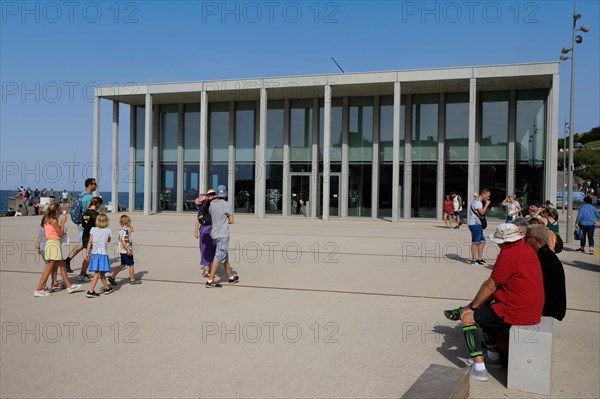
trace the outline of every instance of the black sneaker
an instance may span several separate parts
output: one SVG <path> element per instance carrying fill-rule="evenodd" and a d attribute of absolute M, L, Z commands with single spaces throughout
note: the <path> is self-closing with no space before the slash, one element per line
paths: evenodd
<path fill-rule="evenodd" d="M 66 265 L 66 271 L 69 273 L 73 273 L 73 271 L 70 266 L 71 259 L 70 258 L 66 258 L 65 260 L 64 258 L 64 261 Z"/>
<path fill-rule="evenodd" d="M 584 249 L 578 248 L 574 251 L 577 252 L 582 253 L 586 251 L 582 250 Z"/>
<path fill-rule="evenodd" d="M 233 276 L 235 277 L 229 278 L 229 282 L 230 284 L 234 284 L 239 282 L 239 276 L 237 275 Z"/>
<path fill-rule="evenodd" d="M 477 260 L 476 263 L 483 266 L 484 265 L 487 263 L 483 260 Z"/>
<path fill-rule="evenodd" d="M 207 289 L 208 288 L 220 288 L 223 286 L 219 283 L 215 282 L 214 281 L 210 283 L 207 281 L 205 285 Z"/>
<path fill-rule="evenodd" d="M 91 291 L 87 291 L 86 296 L 89 298 L 95 298 L 100 296 L 100 294 L 99 294 L 94 291 L 90 292 Z"/>
<path fill-rule="evenodd" d="M 458 307 L 458 308 L 450 310 L 445 310 L 444 313 L 445 317 L 450 320 L 455 321 L 460 319 L 460 315 L 463 309 L 463 307 Z"/>
<path fill-rule="evenodd" d="M 103 288 L 103 294 L 107 295 L 113 293 L 114 291 L 115 290 L 111 287 L 107 287 L 109 288 Z"/>

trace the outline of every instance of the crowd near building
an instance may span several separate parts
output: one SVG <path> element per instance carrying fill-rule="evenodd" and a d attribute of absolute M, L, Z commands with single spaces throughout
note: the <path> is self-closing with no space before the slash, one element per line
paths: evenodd
<path fill-rule="evenodd" d="M 100 160 L 100 107 L 103 99 L 113 101 L 112 163 L 118 163 L 119 103 L 130 105 L 130 157 L 135 166 L 130 181 L 130 208 L 149 214 L 166 211 L 184 212 L 195 211 L 194 200 L 202 193 L 221 184 L 226 185 L 236 212 L 253 214 L 260 218 L 272 215 L 299 215 L 327 220 L 332 217 L 386 218 L 394 221 L 411 218 L 442 218 L 444 194 L 455 191 L 468 201 L 483 186 L 492 191 L 490 214 L 504 217 L 504 208 L 498 205 L 512 192 L 525 204 L 555 200 L 558 116 L 559 62 L 526 64 L 231 80 L 100 87 L 95 90 L 94 117 L 94 163 Z M 112 192 L 116 201 L 118 177 L 113 176 Z"/>

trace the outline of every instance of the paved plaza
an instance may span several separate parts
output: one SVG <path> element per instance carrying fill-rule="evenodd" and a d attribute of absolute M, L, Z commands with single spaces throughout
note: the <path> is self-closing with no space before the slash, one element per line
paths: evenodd
<path fill-rule="evenodd" d="M 68 295 L 66 290 L 45 298 L 32 297 L 44 264 L 34 250 L 39 217 L 0 218 L 2 253 L 0 283 L 2 338 L 0 357 L 0 393 L 2 398 L 48 397 L 53 398 L 101 397 L 106 398 L 188 397 L 399 398 L 431 363 L 464 368 L 467 351 L 458 323 L 446 321 L 441 310 L 470 302 L 492 267 L 468 265 L 470 236 L 466 225 L 457 230 L 444 229 L 442 221 L 411 221 L 396 223 L 372 219 L 321 220 L 276 216 L 264 219 L 238 214 L 231 230 L 230 258 L 241 279 L 238 285 L 206 289 L 199 265 L 197 241 L 193 236 L 195 214 L 161 214 L 147 217 L 133 212 L 136 272 L 143 284 L 130 287 L 125 270 L 113 295 L 88 300 L 83 292 Z M 560 257 L 565 267 L 568 299 L 566 319 L 553 325 L 552 398 L 600 398 L 600 265 L 597 256 L 575 253 L 576 243 L 566 244 Z M 471 398 L 509 398 L 544 397 L 506 389 L 506 369 L 491 370 L 489 382 L 471 381 Z M 492 266 L 499 248 L 488 241 L 485 258 Z M 76 226 L 68 222 L 70 240 L 76 240 Z M 77 273 L 83 257 L 80 253 L 71 264 Z M 110 216 L 114 237 L 118 227 L 117 216 Z M 117 251 L 112 247 L 112 266 L 117 265 Z M 491 223 L 487 230 L 488 236 L 498 223 Z"/>

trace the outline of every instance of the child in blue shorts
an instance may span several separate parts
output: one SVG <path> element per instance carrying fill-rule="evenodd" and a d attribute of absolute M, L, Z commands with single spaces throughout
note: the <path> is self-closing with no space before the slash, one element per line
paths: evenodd
<path fill-rule="evenodd" d="M 118 234 L 120 258 L 121 258 L 121 264 L 114 271 L 108 279 L 111 285 L 117 285 L 115 278 L 119 272 L 128 266 L 129 267 L 130 283 L 132 285 L 136 285 L 141 284 L 141 280 L 135 278 L 134 271 L 134 264 L 133 249 L 131 235 L 134 231 L 134 229 L 131 223 L 131 218 L 127 215 L 122 215 L 120 218 L 120 223 L 121 227 Z"/>

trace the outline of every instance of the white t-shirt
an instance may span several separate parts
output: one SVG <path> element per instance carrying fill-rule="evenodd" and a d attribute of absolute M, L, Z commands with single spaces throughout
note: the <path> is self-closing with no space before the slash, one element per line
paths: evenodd
<path fill-rule="evenodd" d="M 453 199 L 453 207 L 455 212 L 462 211 L 462 200 L 460 196 L 456 195 L 455 196 Z"/>
<path fill-rule="evenodd" d="M 112 233 L 110 228 L 104 228 L 92 227 L 90 233 L 92 241 L 92 247 L 91 254 L 108 255 L 108 242 L 109 238 L 112 238 Z"/>
<path fill-rule="evenodd" d="M 482 201 L 480 201 L 479 198 L 472 200 L 469 218 L 468 225 L 481 225 L 481 221 L 480 218 L 474 213 L 478 211 L 476 210 L 484 207 L 483 206 Z"/>
<path fill-rule="evenodd" d="M 507 217 L 511 217 L 513 221 L 518 215 L 516 214 L 512 215 L 513 212 L 517 211 L 519 205 L 520 204 L 516 201 L 512 203 L 508 202 L 506 206 L 507 206 Z"/>

